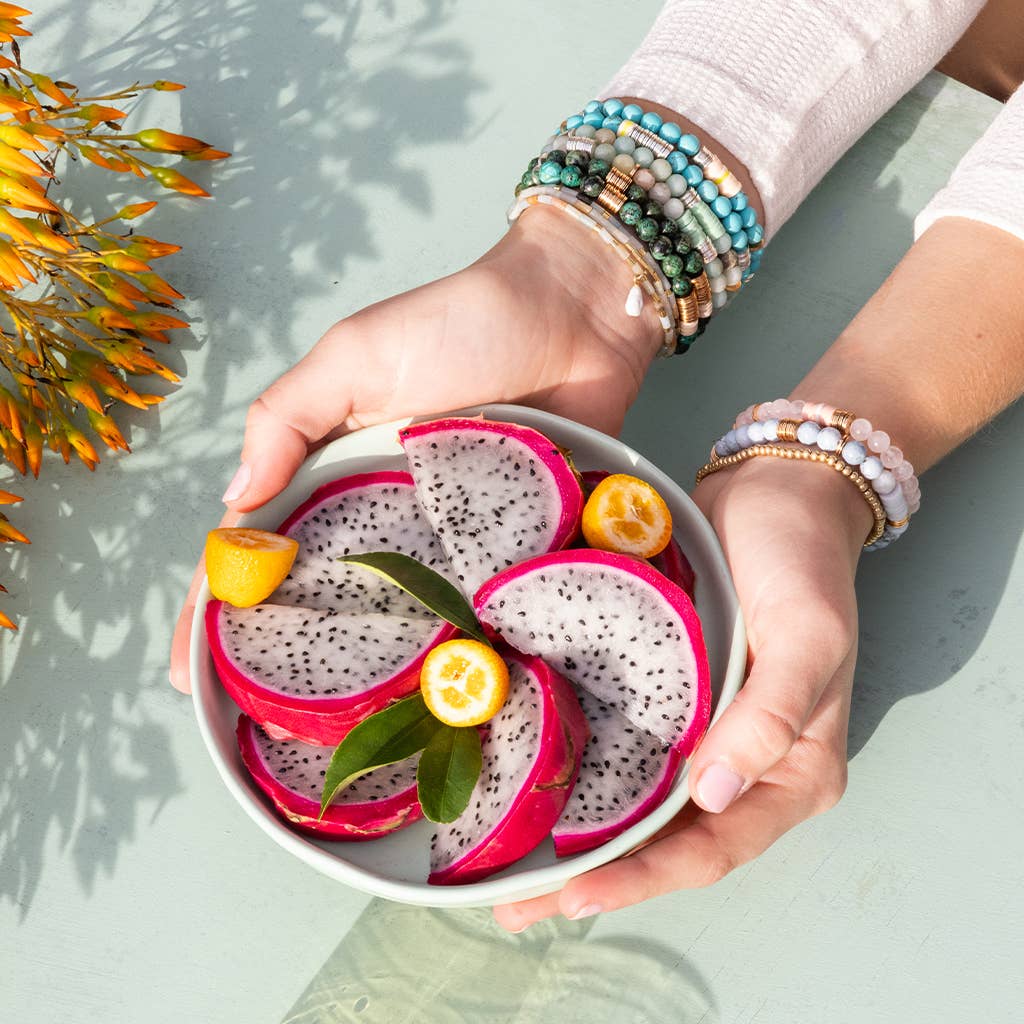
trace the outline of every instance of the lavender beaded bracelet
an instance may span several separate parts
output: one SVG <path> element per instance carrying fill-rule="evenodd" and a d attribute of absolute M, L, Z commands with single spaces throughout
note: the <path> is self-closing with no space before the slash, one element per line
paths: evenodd
<path fill-rule="evenodd" d="M 867 550 L 881 549 L 906 532 L 910 517 L 920 508 L 920 488 L 912 466 L 884 431 L 874 430 L 868 420 L 830 405 L 799 400 L 779 399 L 749 407 L 738 416 L 732 428 L 712 448 L 712 461 L 727 457 L 755 445 L 776 441 L 793 443 L 833 455 L 869 482 L 885 511 L 886 521 L 884 532 Z"/>

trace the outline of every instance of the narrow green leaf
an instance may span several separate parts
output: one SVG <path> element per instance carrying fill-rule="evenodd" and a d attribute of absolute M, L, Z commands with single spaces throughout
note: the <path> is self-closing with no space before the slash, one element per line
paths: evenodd
<path fill-rule="evenodd" d="M 449 823 L 459 817 L 466 808 L 481 772 L 482 760 L 480 736 L 476 727 L 460 727 L 444 726 L 437 731 L 423 750 L 417 770 L 418 797 L 425 816 L 436 823 Z"/>
<path fill-rule="evenodd" d="M 392 704 L 361 722 L 349 732 L 335 750 L 326 773 L 320 812 L 321 818 L 334 797 L 358 777 L 376 768 L 403 760 L 424 748 L 443 725 L 426 707 L 421 694 L 417 693 Z"/>
<path fill-rule="evenodd" d="M 490 645 L 472 609 L 463 596 L 449 581 L 432 569 L 413 558 L 397 552 L 374 552 L 340 557 L 339 561 L 360 565 L 408 593 L 430 610 L 478 641 Z"/>

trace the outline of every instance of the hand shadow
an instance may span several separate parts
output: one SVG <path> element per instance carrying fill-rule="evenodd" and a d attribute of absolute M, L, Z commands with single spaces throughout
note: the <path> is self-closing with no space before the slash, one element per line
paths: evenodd
<path fill-rule="evenodd" d="M 711 993 L 702 977 L 675 950 L 652 941 L 589 939 L 595 921 L 570 922 L 560 918 L 545 920 L 520 935 L 509 935 L 495 923 L 489 910 L 432 910 L 373 900 L 282 1020 L 280 1024 L 469 1024 L 584 1024 L 613 1018 L 625 1024 L 695 1024 L 715 1010 Z"/>

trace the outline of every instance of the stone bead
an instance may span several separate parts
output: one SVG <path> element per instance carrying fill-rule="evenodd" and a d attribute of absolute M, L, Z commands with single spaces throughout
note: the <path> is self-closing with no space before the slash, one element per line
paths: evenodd
<path fill-rule="evenodd" d="M 668 199 L 663 205 L 664 216 L 674 221 L 681 217 L 685 208 L 680 200 L 673 196 Z"/>
<path fill-rule="evenodd" d="M 681 174 L 687 166 L 688 162 L 685 155 L 677 150 L 675 150 L 669 154 L 667 158 L 674 172 Z"/>
<path fill-rule="evenodd" d="M 673 253 L 669 253 L 661 262 L 661 267 L 663 272 L 668 278 L 673 279 L 679 278 L 682 274 L 683 266 L 683 258 Z M 687 278 L 683 277 L 684 281 Z"/>
<path fill-rule="evenodd" d="M 705 270 L 709 278 L 717 278 L 722 276 L 724 269 L 721 259 L 717 257 L 705 263 Z"/>
<path fill-rule="evenodd" d="M 856 418 L 851 424 L 849 430 L 849 434 L 852 439 L 859 441 L 866 441 L 872 430 L 870 422 L 863 418 Z"/>
<path fill-rule="evenodd" d="M 624 108 L 623 102 L 616 98 L 610 98 L 603 101 L 601 105 L 604 112 L 607 116 L 619 116 L 622 112 Z"/>
<path fill-rule="evenodd" d="M 880 455 L 881 460 L 886 469 L 895 469 L 903 460 L 903 454 L 901 449 L 893 445 L 889 445 Z"/>
<path fill-rule="evenodd" d="M 721 219 L 727 218 L 732 211 L 730 202 L 726 197 L 719 195 L 712 200 L 710 204 L 715 215 Z"/>
<path fill-rule="evenodd" d="M 743 226 L 741 220 L 740 215 L 734 212 L 730 212 L 722 222 L 726 230 L 731 234 L 738 232 Z"/>
<path fill-rule="evenodd" d="M 649 191 L 650 198 L 662 205 L 672 198 L 670 191 L 664 182 L 660 181 L 654 184 Z"/>
<path fill-rule="evenodd" d="M 821 429 L 818 434 L 816 439 L 816 443 L 819 449 L 826 452 L 834 452 L 839 450 L 842 445 L 842 436 L 837 429 L 829 426 Z"/>
<path fill-rule="evenodd" d="M 738 250 L 746 249 L 749 243 L 749 238 L 744 230 L 740 230 L 740 231 L 733 233 L 729 236 L 731 240 L 732 248 Z"/>
<path fill-rule="evenodd" d="M 755 226 L 756 222 L 756 214 L 754 210 L 748 207 L 739 214 L 742 225 L 745 229 L 749 229 Z"/>
<path fill-rule="evenodd" d="M 797 430 L 797 438 L 803 445 L 813 445 L 816 441 L 818 435 L 821 429 L 819 425 L 812 421 L 804 421 L 799 426 Z"/>
<path fill-rule="evenodd" d="M 910 479 L 913 475 L 914 470 L 912 465 L 909 461 L 903 460 L 893 471 L 897 479 L 902 482 Z"/>
<path fill-rule="evenodd" d="M 726 285 L 731 288 L 740 286 L 742 282 L 743 276 L 739 266 L 726 268 L 725 275 Z"/>
<path fill-rule="evenodd" d="M 631 154 L 635 151 L 636 146 L 633 140 L 626 136 L 618 136 L 613 143 L 614 147 L 618 153 Z"/>
<path fill-rule="evenodd" d="M 583 109 L 583 113 L 584 115 L 597 112 L 602 111 L 602 102 L 597 100 L 592 100 L 587 102 Z"/>
<path fill-rule="evenodd" d="M 560 179 L 560 183 L 565 186 L 572 188 L 578 188 L 582 182 L 583 178 L 583 174 L 578 166 L 569 165 L 561 169 Z"/>
<path fill-rule="evenodd" d="M 584 115 L 584 126 L 593 126 L 595 129 L 600 127 L 603 123 L 604 119 L 604 114 L 600 111 L 593 111 Z"/>
<path fill-rule="evenodd" d="M 654 153 L 648 148 L 644 146 L 638 146 L 634 151 L 634 158 L 639 166 L 646 168 L 651 166 L 654 161 L 655 157 Z"/>
<path fill-rule="evenodd" d="M 736 440 L 741 450 L 750 446 L 751 442 L 749 434 L 749 425 L 742 425 L 735 428 Z"/>
<path fill-rule="evenodd" d="M 665 182 L 673 174 L 671 166 L 667 160 L 662 158 L 656 158 L 649 167 L 658 182 Z"/>
<path fill-rule="evenodd" d="M 661 138 L 665 141 L 673 145 L 677 144 L 682 134 L 682 130 L 680 126 L 674 122 L 664 122 L 657 131 Z"/>
<path fill-rule="evenodd" d="M 713 296 L 714 295 L 725 292 L 726 288 L 726 283 L 723 276 L 720 275 L 716 277 L 708 277 L 709 285 Z"/>
<path fill-rule="evenodd" d="M 860 441 L 850 440 L 846 442 L 841 451 L 841 456 L 846 463 L 852 466 L 858 466 L 862 464 L 867 456 L 866 450 L 864 446 Z"/>
<path fill-rule="evenodd" d="M 773 418 L 763 422 L 762 426 L 765 441 L 774 441 L 778 440 L 778 420 Z"/>
<path fill-rule="evenodd" d="M 684 177 L 678 173 L 672 173 L 666 182 L 673 197 L 679 197 L 685 192 L 688 186 Z"/>
<path fill-rule="evenodd" d="M 602 143 L 596 146 L 593 154 L 595 158 L 611 163 L 617 154 L 617 152 L 612 144 L 608 143 Z"/>
<path fill-rule="evenodd" d="M 684 265 L 684 271 L 688 276 L 693 277 L 699 276 L 703 271 L 704 264 L 701 255 L 695 251 L 692 250 L 686 254 Z"/>
<path fill-rule="evenodd" d="M 696 155 L 700 149 L 700 144 L 698 139 L 690 133 L 686 133 L 681 136 L 677 144 L 679 150 L 688 156 Z"/>
<path fill-rule="evenodd" d="M 688 238 L 681 234 L 675 241 L 675 249 L 678 254 L 686 256 L 691 251 L 692 247 Z"/>
<path fill-rule="evenodd" d="M 703 181 L 703 173 L 699 167 L 691 164 L 686 167 L 682 173 L 684 178 L 687 182 L 688 186 L 695 187 Z"/>
<path fill-rule="evenodd" d="M 530 187 L 535 184 L 533 171 L 527 171 L 522 175 L 519 183 L 521 187 Z"/>
<path fill-rule="evenodd" d="M 551 160 L 546 160 L 537 170 L 537 176 L 542 184 L 553 184 L 559 182 L 562 166 L 556 162 Z"/>
<path fill-rule="evenodd" d="M 552 150 L 563 152 L 566 150 L 568 142 L 568 136 L 564 135 L 560 135 L 555 137 L 552 143 Z"/>
<path fill-rule="evenodd" d="M 622 121 L 622 118 L 618 117 L 606 117 L 602 123 L 602 128 L 610 130 L 613 134 L 617 134 L 618 128 Z"/>
<path fill-rule="evenodd" d="M 571 131 L 583 124 L 583 114 L 576 114 L 566 118 L 566 127 L 567 131 Z"/>
<path fill-rule="evenodd" d="M 702 180 L 696 188 L 698 195 L 706 202 L 711 203 L 717 198 L 719 194 L 717 186 L 712 181 L 706 180 Z M 737 224 L 737 229 L 741 225 Z"/>
<path fill-rule="evenodd" d="M 747 428 L 750 441 L 753 444 L 760 444 L 766 440 L 764 424 L 752 421 Z"/>
<path fill-rule="evenodd" d="M 542 162 L 551 160 L 563 167 L 565 163 L 565 152 L 554 149 L 550 149 L 543 154 Z"/>
<path fill-rule="evenodd" d="M 651 241 L 659 234 L 659 226 L 656 219 L 645 217 L 636 224 L 636 233 L 641 240 L 647 242 Z"/>
<path fill-rule="evenodd" d="M 604 160 L 594 157 L 588 166 L 588 172 L 592 175 L 597 175 L 602 177 L 606 175 L 611 165 L 609 161 Z"/>
<path fill-rule="evenodd" d="M 641 126 L 649 131 L 657 133 L 662 126 L 663 122 L 661 116 L 650 110 L 642 115 L 640 121 Z"/>
<path fill-rule="evenodd" d="M 646 190 L 634 182 L 629 185 L 626 192 L 627 198 L 634 201 L 644 201 L 646 198 Z"/>
<path fill-rule="evenodd" d="M 589 164 L 590 157 L 587 153 L 580 151 L 569 151 L 566 155 L 566 165 L 570 165 L 583 167 Z"/>
<path fill-rule="evenodd" d="M 581 189 L 585 195 L 595 198 L 600 194 L 604 187 L 604 179 L 597 175 L 591 174 L 584 178 L 581 184 Z"/>
<path fill-rule="evenodd" d="M 617 136 L 615 132 L 605 128 L 600 128 L 595 132 L 594 139 L 598 144 L 613 144 Z"/>
<path fill-rule="evenodd" d="M 714 239 L 714 245 L 716 250 L 719 254 L 723 254 L 732 248 L 732 243 L 731 238 L 726 232 Z"/>
<path fill-rule="evenodd" d="M 632 156 L 626 153 L 617 153 L 612 162 L 612 166 L 622 171 L 627 174 L 630 174 L 635 166 Z"/>
<path fill-rule="evenodd" d="M 673 253 L 673 244 L 671 240 L 663 235 L 659 235 L 650 242 L 649 251 L 654 258 L 660 261 Z"/>
<path fill-rule="evenodd" d="M 693 289 L 692 283 L 690 279 L 683 274 L 674 278 L 672 282 L 672 289 L 674 294 L 678 297 L 685 297 L 691 293 Z"/>
<path fill-rule="evenodd" d="M 653 187 L 656 181 L 652 172 L 644 165 L 637 161 L 639 166 L 633 178 L 634 183 L 646 191 Z M 636 159 L 639 150 L 634 153 L 634 159 Z"/>
<path fill-rule="evenodd" d="M 874 480 L 873 485 L 875 492 L 881 495 L 886 495 L 897 489 L 898 483 L 892 473 L 888 469 L 884 469 Z"/>
<path fill-rule="evenodd" d="M 660 229 L 661 233 L 671 238 L 674 244 L 676 238 L 680 233 L 681 229 L 676 221 L 665 217 L 660 221 Z"/>
<path fill-rule="evenodd" d="M 748 197 L 744 192 L 740 191 L 733 196 L 730 201 L 733 211 L 741 212 L 747 208 L 749 203 Z"/>
<path fill-rule="evenodd" d="M 573 133 L 578 136 L 588 138 L 594 138 L 597 129 L 593 125 L 585 123 L 580 123 L 575 129 Z"/>
<path fill-rule="evenodd" d="M 860 474 L 869 480 L 874 480 L 885 470 L 877 456 L 868 456 L 863 462 L 860 467 Z"/>
<path fill-rule="evenodd" d="M 879 454 L 885 451 L 891 445 L 891 440 L 889 436 L 886 432 L 879 430 L 874 430 L 869 435 L 866 442 L 868 449 L 874 453 Z"/>
<path fill-rule="evenodd" d="M 638 122 L 643 114 L 642 108 L 636 103 L 625 105 L 619 113 L 625 119 Z"/>
<path fill-rule="evenodd" d="M 619 220 L 624 224 L 631 226 L 637 224 L 643 217 L 643 212 L 641 207 L 637 202 L 631 201 L 627 201 L 620 209 L 618 215 Z"/>

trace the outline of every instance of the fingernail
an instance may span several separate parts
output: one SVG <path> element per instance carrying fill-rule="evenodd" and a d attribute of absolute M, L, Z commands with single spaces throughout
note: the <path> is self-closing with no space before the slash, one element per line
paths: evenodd
<path fill-rule="evenodd" d="M 248 464 L 242 462 L 228 486 L 222 497 L 222 502 L 226 503 L 234 501 L 238 499 L 245 493 L 251 481 L 252 471 Z"/>
<path fill-rule="evenodd" d="M 526 923 L 515 929 L 510 929 L 510 933 L 518 935 L 525 931 L 530 927 L 529 923 Z"/>
<path fill-rule="evenodd" d="M 743 779 L 734 771 L 722 764 L 713 763 L 701 775 L 697 785 L 697 800 L 706 810 L 717 813 L 725 810 L 739 794 L 743 786 Z"/>
<path fill-rule="evenodd" d="M 597 915 L 603 911 L 603 906 L 597 903 L 592 903 L 584 906 L 578 910 L 567 919 L 572 920 L 578 920 Z"/>

